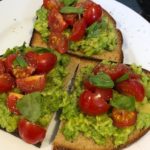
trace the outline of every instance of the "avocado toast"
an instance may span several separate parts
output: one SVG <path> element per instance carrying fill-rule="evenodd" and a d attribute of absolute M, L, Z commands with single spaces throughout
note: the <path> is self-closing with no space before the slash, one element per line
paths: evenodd
<path fill-rule="evenodd" d="M 67 69 L 69 60 L 69 57 L 65 55 L 61 56 L 60 54 L 49 49 L 37 47 L 30 47 L 24 45 L 20 47 L 15 47 L 6 51 L 4 55 L 0 57 L 0 120 L 0 127 L 6 131 L 13 134 L 18 136 L 28 143 L 32 144 L 36 144 L 43 141 L 46 133 L 47 128 L 54 114 L 61 106 L 59 105 L 61 101 L 65 100 L 67 98 L 66 87 L 70 79 L 71 73 L 68 75 Z"/>
<path fill-rule="evenodd" d="M 83 1 L 72 1 L 72 3 L 66 3 L 66 1 L 55 1 L 52 8 L 49 1 L 45 0 L 42 7 L 37 11 L 37 18 L 35 22 L 33 36 L 32 35 L 31 45 L 35 45 L 35 43 L 39 40 L 41 45 L 53 48 L 61 53 L 67 53 L 71 55 L 75 55 L 80 57 L 84 57 L 92 59 L 103 60 L 103 59 L 110 60 L 116 62 L 122 62 L 123 58 L 122 45 L 123 42 L 122 37 L 120 30 L 116 28 L 116 22 L 108 12 L 103 8 L 99 5 L 89 0 Z M 94 8 L 97 15 L 93 14 L 96 19 L 91 22 L 92 16 L 85 15 L 91 12 L 86 11 Z M 53 29 L 53 26 L 57 26 L 60 28 Z M 57 17 L 52 16 L 59 16 L 57 21 Z M 67 10 L 71 8 L 71 11 Z M 75 13 L 70 13 L 73 11 Z M 57 7 L 57 12 L 56 10 Z M 90 19 L 90 24 L 89 22 Z M 56 25 L 55 24 L 56 21 Z"/>
<path fill-rule="evenodd" d="M 68 103 L 63 109 L 61 117 L 61 123 L 60 128 L 53 143 L 53 149 L 56 150 L 106 150 L 121 149 L 136 141 L 148 131 L 150 126 L 150 114 L 149 110 L 150 102 L 149 92 L 150 86 L 150 76 L 149 72 L 144 70 L 140 67 L 135 65 L 118 65 L 106 62 L 102 62 L 102 63 L 93 68 L 93 64 L 87 68 L 87 64 L 80 64 L 85 67 L 81 67 L 76 78 L 74 86 L 74 90 L 72 93 L 72 97 Z M 104 87 L 101 89 L 107 90 L 107 99 L 105 93 L 100 92 L 101 97 L 105 96 L 105 104 L 98 103 L 98 98 L 96 98 L 97 94 L 93 99 L 88 95 L 96 93 L 97 86 Z M 124 68 L 124 73 L 118 76 L 114 76 L 113 71 L 118 72 L 118 67 L 113 66 L 119 66 Z M 105 78 L 105 73 L 110 76 L 114 84 L 114 85 Z M 102 83 L 99 79 L 97 80 L 98 75 L 100 79 L 106 79 Z M 112 84 L 105 85 L 106 81 Z M 94 105 L 91 100 L 95 101 L 96 107 Z M 101 107 L 98 114 L 98 106 Z M 112 87 L 112 96 L 110 91 Z M 109 72 L 106 68 L 110 68 Z M 103 76 L 102 78 L 99 76 Z"/>

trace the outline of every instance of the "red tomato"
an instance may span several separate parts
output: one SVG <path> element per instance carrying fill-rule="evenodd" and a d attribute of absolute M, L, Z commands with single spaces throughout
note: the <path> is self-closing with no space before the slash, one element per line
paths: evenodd
<path fill-rule="evenodd" d="M 68 26 L 66 22 L 64 20 L 62 14 L 61 15 L 57 9 L 53 9 L 49 12 L 48 17 L 48 25 L 52 32 L 60 32 L 64 31 L 64 28 L 65 30 Z"/>
<path fill-rule="evenodd" d="M 47 52 L 48 53 L 42 53 L 38 55 L 37 60 L 37 66 L 36 73 L 47 73 L 54 68 L 55 65 L 57 61 L 57 59 L 56 55 L 55 55 L 51 53 Z"/>
<path fill-rule="evenodd" d="M 129 70 L 128 66 L 127 66 L 123 64 L 118 64 L 114 66 L 108 65 L 100 64 L 96 66 L 93 70 L 93 71 L 95 75 L 99 73 L 100 72 L 104 72 L 110 76 L 112 80 L 115 80 L 120 77 L 124 74 L 129 71 Z"/>
<path fill-rule="evenodd" d="M 86 23 L 84 19 L 83 18 L 79 20 L 74 23 L 71 35 L 70 36 L 70 40 L 73 41 L 77 41 L 81 40 L 84 36 L 86 31 Z"/>
<path fill-rule="evenodd" d="M 45 88 L 46 82 L 46 80 L 45 75 L 33 75 L 35 76 L 30 76 L 25 78 L 17 79 L 16 80 L 17 87 L 23 92 L 28 93 L 39 91 L 41 91 Z"/>
<path fill-rule="evenodd" d="M 17 102 L 23 95 L 16 93 L 11 93 L 13 92 L 9 93 L 8 97 L 7 98 L 7 102 L 6 102 L 8 109 L 9 107 L 10 112 L 15 113 L 13 114 L 19 115 L 20 113 L 18 109 L 16 108 L 16 104 Z"/>
<path fill-rule="evenodd" d="M 60 5 L 59 7 L 59 4 L 57 0 L 43 0 L 43 5 L 45 8 L 50 10 L 54 8 L 59 9 Z"/>
<path fill-rule="evenodd" d="M 18 124 L 18 129 L 20 137 L 26 142 L 30 144 L 36 144 L 43 141 L 43 140 L 45 136 L 46 132 L 45 128 L 44 128 L 40 126 L 30 122 L 24 119 L 21 119 Z"/>
<path fill-rule="evenodd" d="M 113 122 L 116 127 L 121 128 L 131 126 L 135 124 L 137 119 L 137 113 L 133 111 L 128 111 L 120 109 L 113 109 L 112 114 L 112 116 Z"/>
<path fill-rule="evenodd" d="M 106 102 L 107 101 L 103 99 L 99 93 L 100 92 L 92 92 L 88 90 L 85 90 L 80 96 L 79 102 L 79 106 L 82 112 L 88 115 L 94 116 L 102 114 L 107 112 L 110 107 L 110 105 Z"/>
<path fill-rule="evenodd" d="M 5 74 L 0 74 L 0 93 L 4 92 L 8 92 L 9 91 L 13 88 L 15 87 L 15 81 L 13 77 L 9 74 L 7 73 L 3 73 Z"/>
<path fill-rule="evenodd" d="M 12 74 L 16 77 L 14 78 L 24 78 L 29 76 L 32 75 L 35 70 L 35 68 L 31 66 L 26 66 L 28 67 L 23 68 L 19 66 L 16 67 L 15 66 L 12 70 Z"/>
<path fill-rule="evenodd" d="M 27 52 L 25 55 L 25 59 L 29 66 L 31 66 L 35 68 L 37 67 L 37 61 L 38 53 L 31 51 Z"/>
<path fill-rule="evenodd" d="M 0 74 L 6 73 L 4 72 L 6 71 L 4 62 L 1 58 L 0 60 Z"/>
<path fill-rule="evenodd" d="M 137 101 L 143 101 L 145 94 L 144 86 L 137 80 L 132 79 L 128 79 L 130 80 L 127 80 L 120 82 L 116 84 L 116 89 L 122 93 L 128 95 L 133 96 L 135 97 Z"/>
<path fill-rule="evenodd" d="M 5 61 L 6 70 L 10 73 L 12 73 L 13 65 L 13 61 L 16 59 L 17 55 L 15 54 L 11 54 L 8 56 L 7 57 Z"/>
<path fill-rule="evenodd" d="M 65 22 L 66 20 L 67 24 L 73 26 L 73 25 L 77 19 L 77 15 L 75 14 L 65 14 L 63 15 Z"/>
<path fill-rule="evenodd" d="M 88 81 L 85 81 L 84 84 L 85 89 L 87 89 L 93 92 L 99 93 L 102 99 L 103 98 L 105 100 L 110 100 L 111 99 L 113 94 L 113 90 L 111 89 L 106 88 L 106 89 L 98 87 L 97 87 L 93 85 Z"/>
<path fill-rule="evenodd" d="M 102 10 L 101 6 L 97 4 L 90 1 L 91 2 L 88 1 L 86 2 L 85 3 L 85 10 L 83 14 L 83 17 L 86 21 L 87 25 L 91 25 L 92 24 L 96 21 L 97 21 L 101 20 L 102 16 Z"/>
<path fill-rule="evenodd" d="M 49 40 L 49 47 L 51 47 L 53 49 L 57 50 L 58 52 L 62 54 L 67 52 L 68 50 L 69 43 L 67 38 L 61 33 L 52 32 L 50 35 Z"/>

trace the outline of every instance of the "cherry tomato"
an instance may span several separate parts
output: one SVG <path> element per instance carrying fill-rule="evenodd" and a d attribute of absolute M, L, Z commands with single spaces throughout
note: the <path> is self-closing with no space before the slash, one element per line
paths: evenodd
<path fill-rule="evenodd" d="M 104 88 L 97 87 L 93 85 L 88 81 L 85 81 L 84 84 L 85 89 L 87 89 L 93 92 L 99 93 L 100 96 L 105 100 L 110 100 L 111 99 L 113 94 L 113 90 L 108 88 L 104 89 Z"/>
<path fill-rule="evenodd" d="M 54 8 L 59 9 L 60 5 L 57 0 L 43 0 L 43 5 L 45 8 L 50 10 Z"/>
<path fill-rule="evenodd" d="M 4 62 L 1 58 L 0 60 L 0 74 L 6 73 L 4 72 L 6 71 Z"/>
<path fill-rule="evenodd" d="M 101 6 L 95 3 L 87 1 L 86 3 L 85 1 L 85 10 L 83 14 L 83 17 L 86 21 L 87 25 L 91 25 L 92 24 L 96 21 L 100 21 L 102 17 L 102 10 Z"/>
<path fill-rule="evenodd" d="M 102 114 L 107 112 L 110 107 L 110 105 L 106 102 L 107 101 L 103 99 L 99 93 L 100 92 L 92 92 L 88 90 L 85 90 L 80 96 L 79 102 L 79 106 L 82 112 L 88 115 L 94 116 Z"/>
<path fill-rule="evenodd" d="M 18 54 L 11 54 L 8 56 L 7 57 L 5 61 L 6 70 L 10 73 L 12 73 L 13 65 L 13 61 L 16 59 L 17 55 Z"/>
<path fill-rule="evenodd" d="M 26 142 L 30 144 L 36 144 L 43 141 L 43 140 L 45 136 L 46 132 L 45 128 L 42 127 L 36 124 L 30 122 L 24 119 L 21 119 L 18 124 L 18 129 L 20 137 Z"/>
<path fill-rule="evenodd" d="M 113 109 L 112 114 L 112 116 L 113 122 L 116 127 L 121 128 L 131 126 L 135 124 L 137 119 L 137 113 L 134 111 L 128 111 L 120 109 Z"/>
<path fill-rule="evenodd" d="M 67 52 L 68 50 L 69 43 L 67 38 L 61 33 L 52 32 L 50 35 L 49 40 L 49 47 L 51 47 L 51 48 L 56 50 L 60 53 L 62 54 Z"/>
<path fill-rule="evenodd" d="M 73 25 L 76 21 L 77 19 L 77 15 L 75 14 L 65 14 L 63 15 L 65 22 L 66 20 L 67 24 L 73 26 Z"/>
<path fill-rule="evenodd" d="M 131 72 L 130 74 L 129 72 L 129 79 L 141 80 L 139 79 L 141 79 L 141 75 L 137 74 Z"/>
<path fill-rule="evenodd" d="M 19 66 L 17 66 L 13 68 L 12 73 L 15 77 L 16 78 L 24 78 L 29 76 L 32 75 L 35 70 L 35 68 L 31 66 L 26 66 L 28 67 L 23 68 Z"/>
<path fill-rule="evenodd" d="M 55 65 L 57 61 L 57 59 L 56 55 L 55 55 L 51 53 L 47 52 L 48 53 L 42 53 L 38 55 L 37 60 L 37 66 L 36 73 L 47 73 L 54 68 Z"/>
<path fill-rule="evenodd" d="M 41 91 L 45 88 L 46 82 L 46 80 L 45 75 L 33 75 L 35 76 L 31 76 L 24 78 L 16 79 L 16 83 L 18 88 L 23 92 L 28 93 L 39 91 Z"/>
<path fill-rule="evenodd" d="M 13 88 L 15 87 L 15 81 L 13 77 L 9 74 L 7 73 L 3 73 L 5 74 L 0 74 L 0 93 L 4 92 L 8 92 L 9 91 Z"/>
<path fill-rule="evenodd" d="M 8 109 L 9 107 L 10 112 L 15 113 L 13 114 L 19 115 L 20 113 L 18 109 L 16 108 L 16 104 L 17 102 L 23 95 L 16 93 L 11 93 L 13 92 L 9 93 L 8 97 L 7 98 L 7 102 L 6 102 Z"/>
<path fill-rule="evenodd" d="M 108 65 L 100 64 L 96 66 L 93 70 L 93 71 L 95 75 L 99 73 L 100 72 L 104 72 L 110 76 L 112 80 L 115 80 L 120 77 L 124 74 L 128 72 L 129 70 L 128 66 L 127 66 L 123 64 L 118 64 L 114 66 Z"/>
<path fill-rule="evenodd" d="M 74 23 L 71 35 L 70 36 L 70 40 L 73 41 L 77 41 L 81 40 L 84 36 L 86 31 L 86 23 L 84 19 L 83 18 L 79 20 Z"/>
<path fill-rule="evenodd" d="M 31 66 L 35 68 L 37 68 L 37 61 L 38 53 L 31 51 L 27 52 L 25 55 L 25 59 L 29 66 Z"/>
<path fill-rule="evenodd" d="M 137 80 L 132 79 L 128 79 L 130 80 L 127 80 L 120 82 L 116 84 L 116 89 L 122 93 L 128 95 L 133 96 L 135 97 L 137 101 L 143 101 L 145 94 L 144 86 Z"/>
<path fill-rule="evenodd" d="M 57 9 L 53 9 L 49 12 L 48 17 L 48 25 L 52 32 L 60 32 L 64 31 L 64 28 L 65 30 L 68 26 L 68 25 L 64 20 L 62 14 L 61 15 Z"/>

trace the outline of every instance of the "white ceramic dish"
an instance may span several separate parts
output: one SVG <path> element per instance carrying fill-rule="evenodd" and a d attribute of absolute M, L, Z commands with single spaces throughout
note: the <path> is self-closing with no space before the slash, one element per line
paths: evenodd
<path fill-rule="evenodd" d="M 117 27 L 122 31 L 124 41 L 123 44 L 124 59 L 124 63 L 135 63 L 142 66 L 144 68 L 150 70 L 150 48 L 149 43 L 150 45 L 150 25 L 148 22 L 135 12 L 122 4 L 116 1 L 112 0 L 93 0 L 97 3 L 101 4 L 101 6 L 105 8 L 115 19 L 117 23 Z M 21 45 L 25 41 L 28 45 L 32 34 L 33 24 L 35 17 L 35 11 L 39 8 L 42 3 L 42 0 L 35 0 L 31 2 L 30 0 L 18 1 L 20 0 L 14 0 L 13 2 L 9 0 L 0 1 L 0 17 L 2 21 L 0 25 L 0 55 L 8 48 L 13 47 L 17 45 Z M 37 149 L 44 150 L 52 150 L 51 146 L 48 142 L 44 144 L 40 149 L 32 145 L 27 144 L 21 140 L 7 133 L 0 130 L 0 143 L 1 147 L 0 149 L 5 150 L 39 150 Z M 149 140 L 150 136 L 150 132 L 149 132 L 137 142 L 131 145 L 130 147 L 126 148 L 126 150 L 150 150 L 150 144 Z M 11 10 L 16 12 L 11 14 Z"/>

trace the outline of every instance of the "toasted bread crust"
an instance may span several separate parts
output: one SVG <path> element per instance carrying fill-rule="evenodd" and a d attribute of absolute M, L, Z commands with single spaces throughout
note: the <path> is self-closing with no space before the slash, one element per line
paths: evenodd
<path fill-rule="evenodd" d="M 61 133 L 57 133 L 59 134 L 57 135 L 53 144 L 53 150 L 121 150 L 123 148 L 127 147 L 131 144 L 135 142 L 148 132 L 150 128 L 145 128 L 147 129 L 137 130 L 131 135 L 129 137 L 128 141 L 124 144 L 119 147 L 115 148 L 113 144 L 112 143 L 112 142 L 107 143 L 107 146 L 100 146 L 96 145 L 95 147 L 95 142 L 93 145 L 93 141 L 90 139 L 84 140 L 86 139 L 82 137 L 84 136 L 81 136 L 76 140 L 74 142 L 70 142 L 70 143 L 65 141 L 64 137 Z"/>
<path fill-rule="evenodd" d="M 123 55 L 122 48 L 123 40 L 121 31 L 118 29 L 116 27 L 116 22 L 113 18 L 107 11 L 103 9 L 103 16 L 107 16 L 109 19 L 109 23 L 110 21 L 113 25 L 115 29 L 116 28 L 117 40 L 117 45 L 115 49 L 111 51 L 106 51 L 101 54 L 93 55 L 94 56 L 89 56 L 89 57 L 84 54 L 80 52 L 78 52 L 68 51 L 68 54 L 72 56 L 76 56 L 82 58 L 97 60 L 105 60 L 103 59 L 115 62 L 119 62 L 119 63 L 123 62 Z M 30 43 L 31 46 L 37 46 L 44 47 L 48 47 L 48 44 L 44 42 L 43 41 L 39 33 L 38 32 L 34 30 L 33 33 Z"/>

